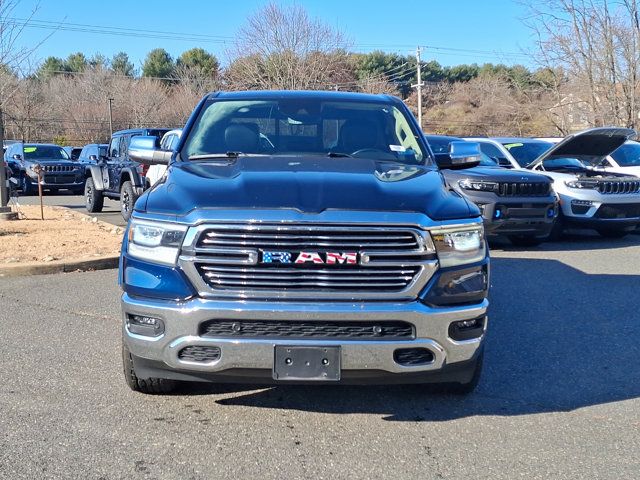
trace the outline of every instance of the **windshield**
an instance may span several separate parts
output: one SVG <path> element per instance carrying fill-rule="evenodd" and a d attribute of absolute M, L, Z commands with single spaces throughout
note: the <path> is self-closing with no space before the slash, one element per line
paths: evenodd
<path fill-rule="evenodd" d="M 634 142 L 629 142 L 624 144 L 612 153 L 611 156 L 616 162 L 619 166 L 623 167 L 627 167 L 640 166 L 640 143 Z"/>
<path fill-rule="evenodd" d="M 203 155 L 225 154 L 230 151 L 242 154 L 350 156 L 417 164 L 422 163 L 425 157 L 417 136 L 404 112 L 390 104 L 298 98 L 272 100 L 222 100 L 209 102 L 200 114 L 181 152 L 182 159 Z"/>
<path fill-rule="evenodd" d="M 58 160 L 69 160 L 69 157 L 66 151 L 61 147 L 50 145 L 25 145 L 23 149 L 25 160 L 35 159 Z"/>
<path fill-rule="evenodd" d="M 462 139 L 442 137 L 435 137 L 428 136 L 426 139 L 434 154 L 449 154 L 449 146 L 452 141 L 466 141 Z M 495 167 L 499 166 L 497 162 L 483 152 L 480 152 L 480 159 L 479 166 L 491 167 Z"/>
<path fill-rule="evenodd" d="M 515 159 L 521 167 L 526 167 L 537 158 L 552 147 L 553 143 L 542 141 L 532 141 L 530 142 L 523 142 L 503 143 L 503 145 Z"/>

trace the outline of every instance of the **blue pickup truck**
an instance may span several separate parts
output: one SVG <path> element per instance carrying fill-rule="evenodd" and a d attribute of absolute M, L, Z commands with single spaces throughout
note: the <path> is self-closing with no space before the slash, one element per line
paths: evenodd
<path fill-rule="evenodd" d="M 155 137 L 133 137 L 128 151 L 132 160 L 148 164 L 168 163 L 167 174 L 137 200 L 125 235 L 120 264 L 124 374 L 130 389 L 146 393 L 168 393 L 183 381 L 284 383 L 438 383 L 459 394 L 473 391 L 480 376 L 487 323 L 489 260 L 479 208 L 447 187 L 415 119 L 402 101 L 392 96 L 334 92 L 249 92 L 210 93 L 196 106 L 175 149 L 159 150 Z M 466 142 L 451 142 L 449 169 L 477 166 L 479 146 Z"/>

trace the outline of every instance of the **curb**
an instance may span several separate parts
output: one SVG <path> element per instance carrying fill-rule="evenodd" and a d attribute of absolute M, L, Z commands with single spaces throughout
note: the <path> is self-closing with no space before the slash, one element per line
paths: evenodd
<path fill-rule="evenodd" d="M 65 273 L 80 271 L 112 269 L 118 268 L 119 256 L 105 256 L 96 258 L 76 260 L 54 261 L 48 263 L 34 262 L 29 262 L 21 264 L 0 267 L 0 277 L 11 277 L 48 274 Z"/>

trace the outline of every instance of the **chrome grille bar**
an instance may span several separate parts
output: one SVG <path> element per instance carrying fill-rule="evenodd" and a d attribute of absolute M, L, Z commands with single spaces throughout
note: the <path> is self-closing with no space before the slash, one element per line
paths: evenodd
<path fill-rule="evenodd" d="M 178 261 L 203 297 L 270 298 L 363 299 L 416 298 L 438 267 L 435 251 L 430 235 L 413 227 L 356 226 L 348 225 L 237 224 L 221 225 L 203 225 L 190 229 Z M 296 265 L 293 261 L 261 263 L 261 251 L 276 252 L 333 252 L 337 253 L 358 252 L 358 264 L 313 264 Z"/>

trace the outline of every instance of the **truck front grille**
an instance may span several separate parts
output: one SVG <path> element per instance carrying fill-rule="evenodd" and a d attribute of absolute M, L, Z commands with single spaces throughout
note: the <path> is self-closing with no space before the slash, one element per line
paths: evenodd
<path fill-rule="evenodd" d="M 640 180 L 636 181 L 632 180 L 622 180 L 618 181 L 600 181 L 598 184 L 598 191 L 602 194 L 636 194 L 640 192 Z"/>
<path fill-rule="evenodd" d="M 504 197 L 516 197 L 539 196 L 548 196 L 550 193 L 550 183 L 546 182 L 499 182 L 497 194 Z"/>
<path fill-rule="evenodd" d="M 368 322 L 346 321 L 286 321 L 276 320 L 272 321 L 226 320 L 211 320 L 203 323 L 200 328 L 200 336 L 222 338 L 227 337 L 264 338 L 277 338 L 316 339 L 321 338 L 335 340 L 361 339 L 382 340 L 405 340 L 415 338 L 414 328 L 411 324 L 399 321 Z"/>
<path fill-rule="evenodd" d="M 376 295 L 415 298 L 437 266 L 435 250 L 429 235 L 416 229 L 393 227 L 320 226 L 286 225 L 239 225 L 202 227 L 189 246 L 183 249 L 182 259 L 188 275 L 200 285 L 199 292 L 206 294 L 224 296 L 273 298 L 277 297 L 320 298 L 378 298 Z M 307 261 L 299 261 L 304 256 L 308 256 Z"/>

